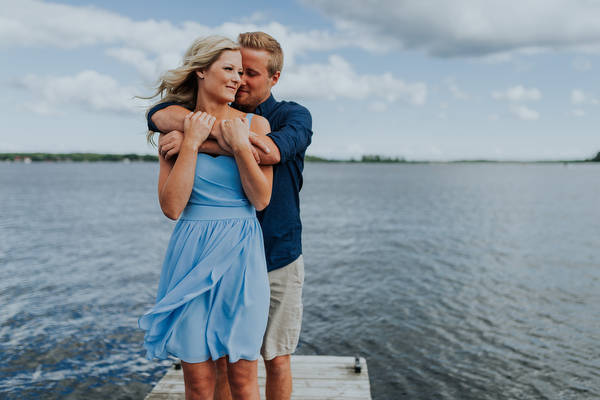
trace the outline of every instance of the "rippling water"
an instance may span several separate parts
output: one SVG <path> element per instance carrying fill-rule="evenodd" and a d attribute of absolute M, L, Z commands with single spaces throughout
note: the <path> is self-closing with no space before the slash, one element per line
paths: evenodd
<path fill-rule="evenodd" d="M 600 399 L 600 164 L 453 164 L 447 165 L 307 164 L 302 195 L 306 273 L 304 321 L 298 354 L 359 355 L 367 357 L 373 399 Z M 143 334 L 137 328 L 137 318 L 153 303 L 163 255 L 174 224 L 161 215 L 156 198 L 157 164 L 35 164 L 0 164 L 0 372 L 0 397 L 11 399 L 143 399 L 171 362 L 146 362 L 141 345 Z"/>

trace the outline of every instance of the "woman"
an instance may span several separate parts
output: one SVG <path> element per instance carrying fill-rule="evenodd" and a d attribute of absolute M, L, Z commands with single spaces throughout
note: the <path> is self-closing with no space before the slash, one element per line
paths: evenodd
<path fill-rule="evenodd" d="M 229 39 L 212 36 L 196 40 L 186 53 L 180 67 L 166 72 L 160 79 L 155 96 L 162 95 L 161 102 L 174 101 L 193 110 L 186 118 L 184 126 L 184 140 L 178 157 L 173 161 L 160 156 L 159 197 L 161 209 L 168 218 L 179 219 L 172 235 L 165 258 L 159 284 L 156 305 L 139 319 L 139 324 L 146 332 L 144 346 L 147 350 L 147 358 L 166 358 L 169 353 L 181 359 L 187 399 L 213 399 L 215 377 L 214 360 L 227 356 L 231 393 L 234 398 L 259 399 L 257 376 L 257 360 L 268 315 L 269 290 L 262 234 L 254 209 L 263 210 L 271 199 L 272 167 L 258 165 L 252 153 L 248 138 L 249 130 L 264 135 L 270 131 L 268 122 L 260 116 L 247 115 L 229 107 L 240 84 L 242 71 L 241 55 L 236 44 Z M 224 140 L 233 157 L 199 154 L 198 150 L 210 135 Z"/>

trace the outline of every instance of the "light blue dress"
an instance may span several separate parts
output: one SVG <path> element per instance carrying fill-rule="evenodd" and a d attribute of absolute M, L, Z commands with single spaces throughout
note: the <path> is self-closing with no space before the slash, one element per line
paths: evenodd
<path fill-rule="evenodd" d="M 148 359 L 155 357 L 164 359 L 170 354 L 186 362 L 195 363 L 228 355 L 230 362 L 258 359 L 268 316 L 270 297 L 262 231 L 255 214 L 255 209 L 244 194 L 237 165 L 232 157 L 220 156 L 215 158 L 199 153 L 192 195 L 175 228 L 168 246 L 159 283 L 156 305 L 139 319 L 140 328 L 147 331 L 144 344 Z"/>

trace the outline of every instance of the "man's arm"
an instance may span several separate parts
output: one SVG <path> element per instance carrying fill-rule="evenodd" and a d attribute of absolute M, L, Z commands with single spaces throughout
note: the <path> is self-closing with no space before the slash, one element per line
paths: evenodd
<path fill-rule="evenodd" d="M 161 135 L 158 142 L 159 154 L 167 160 L 168 160 L 172 157 L 177 156 L 181 148 L 183 142 L 184 136 L 183 132 L 177 131 L 172 131 L 167 134 Z M 221 147 L 215 139 L 206 139 L 199 148 L 199 152 L 212 155 L 217 155 L 232 156 L 231 153 Z"/>
<path fill-rule="evenodd" d="M 295 104 L 284 117 L 283 125 L 279 126 L 277 131 L 269 133 L 266 138 L 260 137 L 271 149 L 270 154 L 263 154 L 259 152 L 262 164 L 271 164 L 284 163 L 306 150 L 312 141 L 312 118 L 310 113 L 305 107 Z"/>
<path fill-rule="evenodd" d="M 281 155 L 278 147 L 273 140 L 268 136 L 263 135 L 259 136 L 250 131 L 250 136 L 249 138 L 251 143 L 255 148 L 258 154 L 260 160 L 260 164 L 267 165 L 274 165 L 279 163 L 281 159 Z M 268 152 L 263 151 L 266 146 Z"/>
<path fill-rule="evenodd" d="M 191 111 L 179 105 L 174 104 L 154 111 L 156 107 L 151 110 L 148 114 L 148 118 L 149 128 L 152 130 L 156 130 L 160 132 L 167 133 L 173 131 L 178 131 L 183 132 L 184 122 L 185 118 Z"/>
<path fill-rule="evenodd" d="M 183 138 L 183 125 L 185 118 L 191 111 L 175 103 L 163 103 L 153 107 L 149 112 L 147 116 L 149 130 L 168 133 L 159 140 L 159 152 L 167 159 L 178 154 Z M 232 156 L 230 152 L 222 148 L 216 140 L 209 139 L 200 147 L 200 152 L 215 155 L 223 155 Z M 253 153 L 257 161 L 262 163 L 261 155 L 267 155 L 271 152 L 269 148 L 262 140 L 264 135 L 259 138 L 253 134 L 251 142 L 254 147 Z M 174 134 L 173 131 L 180 132 Z"/>

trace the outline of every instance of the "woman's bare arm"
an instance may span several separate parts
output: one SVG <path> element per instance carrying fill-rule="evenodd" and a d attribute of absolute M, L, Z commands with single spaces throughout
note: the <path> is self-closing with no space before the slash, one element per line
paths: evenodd
<path fill-rule="evenodd" d="M 255 208 L 259 211 L 267 207 L 270 201 L 272 188 L 272 181 L 273 177 L 272 166 L 262 165 L 257 164 L 252 152 L 250 143 L 248 138 L 250 127 L 255 134 L 264 135 L 270 131 L 270 127 L 267 120 L 259 116 L 252 117 L 252 125 L 248 127 L 248 119 L 237 118 L 227 121 L 222 121 L 221 126 L 223 137 L 232 150 L 234 156 L 239 170 L 243 188 L 246 195 Z"/>
<path fill-rule="evenodd" d="M 196 113 L 189 113 L 185 118 L 184 130 L 185 134 L 179 155 L 175 161 L 167 160 L 161 154 L 159 157 L 160 162 L 159 183 L 159 200 L 162 211 L 169 219 L 178 219 L 186 206 L 192 191 L 194 181 L 198 150 L 209 135 L 216 118 L 206 113 L 198 112 Z"/>

